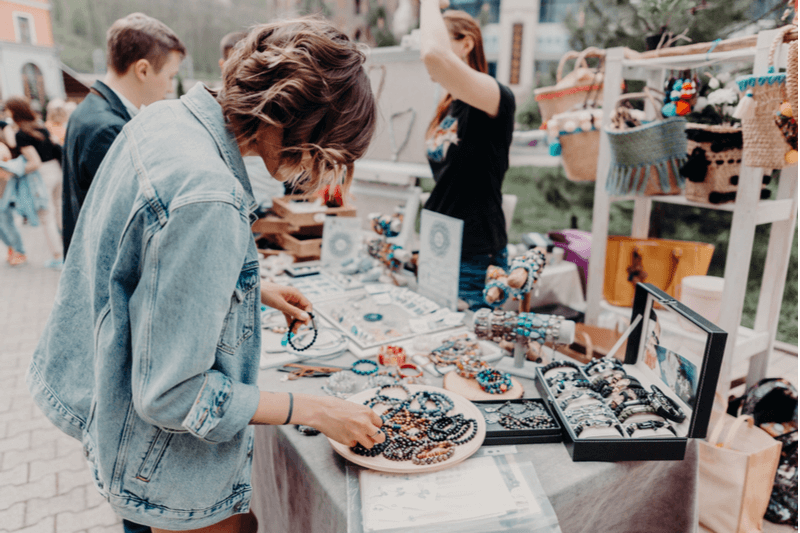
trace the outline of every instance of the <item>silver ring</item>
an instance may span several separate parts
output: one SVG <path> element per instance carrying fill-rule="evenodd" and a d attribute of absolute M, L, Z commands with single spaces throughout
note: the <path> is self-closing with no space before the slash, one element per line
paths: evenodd
<path fill-rule="evenodd" d="M 380 429 L 378 429 L 377 432 L 372 435 L 369 435 L 369 438 L 372 438 L 380 434 L 383 431 Z"/>

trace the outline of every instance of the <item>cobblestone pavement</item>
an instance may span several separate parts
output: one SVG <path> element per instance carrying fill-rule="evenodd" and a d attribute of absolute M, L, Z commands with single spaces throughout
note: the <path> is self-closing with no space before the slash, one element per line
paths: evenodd
<path fill-rule="evenodd" d="M 0 532 L 31 533 L 122 533 L 121 521 L 95 489 L 83 456 L 80 443 L 56 429 L 33 403 L 24 381 L 26 369 L 53 304 L 60 272 L 41 266 L 49 258 L 42 229 L 24 226 L 20 229 L 28 254 L 29 263 L 11 268 L 5 260 L 6 248 L 1 246 L 3 259 L 0 263 Z"/>

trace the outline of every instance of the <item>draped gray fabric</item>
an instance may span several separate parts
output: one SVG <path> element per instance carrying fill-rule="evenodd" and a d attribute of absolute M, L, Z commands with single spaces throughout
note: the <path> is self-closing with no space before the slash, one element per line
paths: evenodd
<path fill-rule="evenodd" d="M 517 445 L 518 461 L 530 460 L 536 469 L 537 475 L 557 515 L 563 533 L 675 533 L 696 531 L 698 520 L 697 484 L 698 480 L 697 442 L 689 439 L 684 461 L 616 462 L 573 462 L 562 443 Z M 273 427 L 256 427 L 252 507 L 259 520 L 259 533 L 309 533 L 326 532 L 345 533 L 347 529 L 347 503 L 345 475 L 345 460 L 335 453 L 323 435 L 308 437 L 297 432 L 293 426 Z M 272 370 L 261 371 L 259 384 L 263 390 L 325 394 L 320 390 L 327 378 L 306 378 L 296 381 L 280 382 L 283 373 Z M 525 397 L 539 397 L 532 381 L 518 378 L 525 388 Z M 342 366 L 353 362 L 353 356 L 346 355 L 329 363 Z"/>

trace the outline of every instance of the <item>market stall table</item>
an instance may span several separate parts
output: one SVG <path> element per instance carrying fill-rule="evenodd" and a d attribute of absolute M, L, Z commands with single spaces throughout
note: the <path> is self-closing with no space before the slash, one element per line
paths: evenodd
<path fill-rule="evenodd" d="M 563 533 L 638 532 L 695 532 L 698 516 L 697 491 L 698 465 L 696 441 L 690 440 L 684 461 L 620 462 L 615 463 L 593 462 L 572 463 L 563 443 L 516 445 L 517 458 L 531 461 L 557 515 Z M 309 437 L 301 434 L 292 426 L 258 426 L 256 430 L 253 472 L 253 490 L 252 507 L 258 518 L 260 532 L 347 532 L 346 461 L 333 451 L 324 435 Z M 293 381 L 282 381 L 283 373 L 271 369 L 260 372 L 259 384 L 263 391 L 323 394 L 321 387 L 327 378 L 305 378 Z M 521 378 L 527 397 L 538 397 L 534 383 Z M 325 363 L 347 365 L 355 361 L 352 355 L 347 354 Z M 441 380 L 426 378 L 439 387 Z"/>

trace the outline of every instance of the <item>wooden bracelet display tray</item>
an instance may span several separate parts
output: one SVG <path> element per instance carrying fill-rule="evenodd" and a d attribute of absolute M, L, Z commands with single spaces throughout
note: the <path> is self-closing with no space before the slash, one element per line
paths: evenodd
<path fill-rule="evenodd" d="M 462 414 L 467 418 L 475 419 L 477 423 L 477 431 L 475 436 L 471 441 L 456 447 L 456 451 L 451 458 L 439 463 L 420 465 L 416 465 L 411 461 L 392 461 L 380 455 L 373 457 L 365 457 L 352 452 L 350 448 L 329 438 L 332 447 L 340 455 L 350 461 L 363 467 L 378 471 L 401 474 L 431 472 L 445 469 L 460 463 L 468 458 L 481 447 L 486 433 L 486 425 L 484 417 L 480 410 L 466 398 L 440 388 L 418 385 L 406 385 L 411 393 L 424 390 L 444 394 L 452 400 L 454 407 L 447 414 Z M 373 388 L 353 395 L 347 400 L 360 404 L 374 396 L 379 389 Z M 384 411 L 375 411 L 380 414 Z"/>

